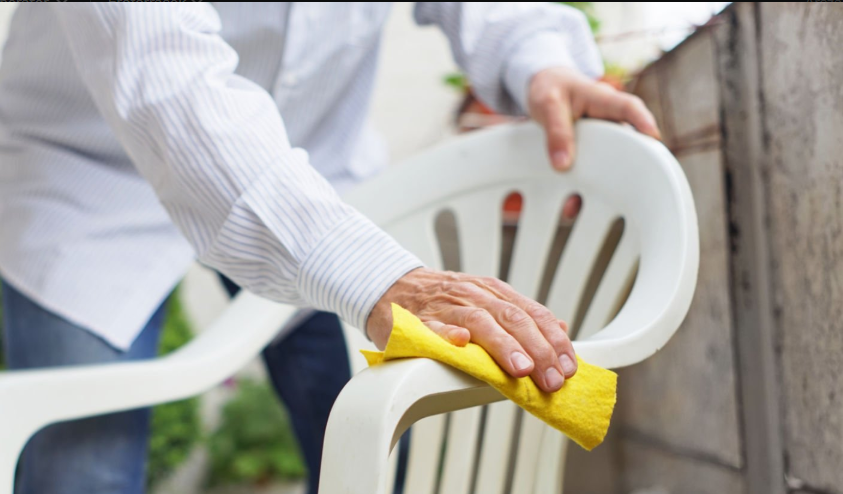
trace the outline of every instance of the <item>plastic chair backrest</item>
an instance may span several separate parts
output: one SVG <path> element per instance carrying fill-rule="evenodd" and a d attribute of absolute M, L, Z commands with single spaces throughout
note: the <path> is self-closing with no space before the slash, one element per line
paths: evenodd
<path fill-rule="evenodd" d="M 691 191 L 677 161 L 661 143 L 613 123 L 584 120 L 577 125 L 577 156 L 574 168 L 565 174 L 551 170 L 541 130 L 532 123 L 498 127 L 457 138 L 416 157 L 353 191 L 345 198 L 433 268 L 442 268 L 443 262 L 435 230 L 436 217 L 445 210 L 455 214 L 462 272 L 498 277 L 503 241 L 502 203 L 513 191 L 521 194 L 523 201 L 507 281 L 520 292 L 537 298 L 547 265 L 558 261 L 551 253 L 564 200 L 576 193 L 584 200 L 551 280 L 546 305 L 562 320 L 582 319 L 575 344 L 579 356 L 592 363 L 612 369 L 642 361 L 662 347 L 678 327 L 687 312 L 695 286 L 698 262 L 698 229 Z M 506 401 L 425 418 L 414 425 L 404 494 L 527 493 L 561 492 L 565 437 Z M 608 234 L 619 218 L 623 220 L 623 231 L 600 280 L 582 315 L 576 313 Z"/>
<path fill-rule="evenodd" d="M 697 228 L 690 191 L 678 164 L 661 144 L 610 123 L 582 122 L 578 126 L 578 157 L 575 169 L 563 175 L 550 171 L 540 131 L 530 124 L 499 128 L 459 138 L 420 156 L 353 191 L 345 199 L 388 230 L 432 267 L 441 265 L 433 227 L 434 217 L 445 208 L 457 214 L 463 271 L 495 276 L 501 244 L 500 200 L 511 191 L 521 191 L 525 200 L 510 271 L 510 282 L 521 292 L 534 295 L 555 229 L 561 201 L 574 191 L 584 196 L 584 207 L 571 233 L 550 290 L 548 305 L 561 317 L 568 317 L 582 293 L 582 282 L 608 224 L 620 215 L 627 221 L 623 236 L 585 317 L 577 350 L 587 361 L 611 368 L 641 361 L 666 343 L 685 315 L 694 289 L 698 261 Z M 296 310 L 243 292 L 225 313 L 188 345 L 166 357 L 147 361 L 0 373 L 0 494 L 11 493 L 16 459 L 27 439 L 45 424 L 155 404 L 195 395 L 223 380 L 255 357 Z M 476 493 L 496 493 L 512 483 L 512 492 L 529 492 L 552 484 L 542 479 L 555 479 L 563 448 L 560 434 L 547 434 L 541 423 L 520 414 L 506 402 L 451 414 L 441 493 L 467 492 L 476 472 Z M 434 492 L 446 419 L 436 415 L 415 425 L 406 493 Z M 429 361 L 367 372 L 378 384 L 408 376 L 403 371 L 424 370 L 432 389 L 448 385 L 462 392 L 476 383 Z M 641 263 L 629 299 L 612 322 L 600 331 L 619 298 L 617 287 L 629 276 L 638 255 Z M 358 403 L 356 392 L 373 389 L 362 374 L 351 381 L 351 401 L 338 399 L 338 405 Z M 500 398 L 482 391 L 461 402 L 488 403 Z M 516 450 L 517 465 L 509 469 L 510 450 Z M 375 446 L 391 443 L 385 435 Z"/>

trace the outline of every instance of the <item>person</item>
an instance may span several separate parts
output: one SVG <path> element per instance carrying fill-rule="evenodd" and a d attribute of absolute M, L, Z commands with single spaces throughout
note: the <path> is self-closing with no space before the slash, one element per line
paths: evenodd
<path fill-rule="evenodd" d="M 225 275 L 232 283 L 266 298 L 337 314 L 383 348 L 391 329 L 390 303 L 396 302 L 420 317 L 433 331 L 455 344 L 479 343 L 514 377 L 530 376 L 543 391 L 556 391 L 577 369 L 566 326 L 547 309 L 499 280 L 430 269 L 340 198 L 338 193 L 379 172 L 387 161 L 383 146 L 366 119 L 388 3 L 62 3 L 49 5 L 23 3 L 14 15 L 0 70 L 0 257 L 8 364 L 14 369 L 153 358 L 164 309 L 162 303 L 194 258 Z M 639 99 L 594 81 L 603 68 L 585 18 L 574 9 L 550 4 L 421 2 L 413 7 L 418 24 L 438 26 L 449 40 L 455 60 L 468 75 L 479 98 L 498 112 L 530 115 L 545 128 L 550 162 L 561 171 L 570 167 L 575 156 L 573 122 L 583 115 L 630 123 L 645 134 L 659 135 L 653 118 Z M 138 493 L 144 490 L 143 470 L 148 424 L 147 411 L 140 410 L 54 425 L 35 436 L 22 455 L 17 490 L 19 494 Z M 275 369 L 267 357 L 273 382 L 286 383 L 305 375 L 331 375 L 334 361 L 319 342 L 269 354 L 287 363 Z M 333 397 L 313 397 L 323 383 L 316 379 L 315 390 L 287 395 L 287 405 L 331 402 Z M 307 325 L 293 334 L 304 341 L 320 332 Z"/>

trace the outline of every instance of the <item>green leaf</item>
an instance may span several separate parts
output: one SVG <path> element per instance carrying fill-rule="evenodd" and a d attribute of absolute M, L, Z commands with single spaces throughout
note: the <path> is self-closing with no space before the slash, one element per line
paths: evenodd
<path fill-rule="evenodd" d="M 171 474 L 186 460 L 190 453 L 202 440 L 202 427 L 199 412 L 199 402 L 197 397 L 186 400 L 160 405 L 153 408 L 151 422 L 151 432 L 147 470 L 147 486 L 150 491 L 159 482 Z M 183 310 L 176 289 L 167 301 L 167 311 L 159 343 L 159 355 L 165 355 L 178 349 L 191 340 L 193 334 Z"/>
<path fill-rule="evenodd" d="M 221 425 L 209 438 L 210 469 L 208 479 L 209 487 L 244 482 L 255 484 L 281 480 L 300 479 L 306 476 L 307 472 L 285 410 L 278 401 L 273 389 L 267 384 L 246 379 L 238 382 L 237 395 L 223 407 Z"/>
<path fill-rule="evenodd" d="M 456 72 L 454 73 L 446 74 L 443 78 L 443 82 L 447 85 L 457 90 L 462 93 L 468 92 L 470 85 L 467 77 L 464 73 Z"/>

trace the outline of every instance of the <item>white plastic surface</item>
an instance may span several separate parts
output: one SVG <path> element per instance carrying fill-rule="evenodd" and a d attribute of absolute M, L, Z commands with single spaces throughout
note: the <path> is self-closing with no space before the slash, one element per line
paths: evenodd
<path fill-rule="evenodd" d="M 562 201 L 575 191 L 584 197 L 583 210 L 567 245 L 550 294 L 549 307 L 560 315 L 577 307 L 590 265 L 612 220 L 621 215 L 627 222 L 617 262 L 611 263 L 583 325 L 589 337 L 574 344 L 579 354 L 590 363 L 612 368 L 636 363 L 650 356 L 667 342 L 686 314 L 695 285 L 698 262 L 697 224 L 691 192 L 679 166 L 662 144 L 614 124 L 584 120 L 577 125 L 578 155 L 573 171 L 563 174 L 551 171 L 540 130 L 531 123 L 500 127 L 458 138 L 417 157 L 353 191 L 346 199 L 432 266 L 442 267 L 433 226 L 436 215 L 444 209 L 454 210 L 459 230 L 463 271 L 496 275 L 500 253 L 500 205 L 509 192 L 520 191 L 525 198 L 509 279 L 518 290 L 534 297 L 552 242 Z M 221 318 L 184 348 L 170 356 L 144 362 L 0 373 L 0 494 L 10 494 L 17 457 L 31 434 L 50 423 L 171 401 L 198 394 L 230 376 L 258 354 L 295 310 L 245 293 L 239 296 Z M 319 493 L 387 494 L 393 481 L 389 452 L 406 428 L 422 419 L 413 432 L 405 493 L 436 493 L 445 420 L 439 414 L 502 400 L 501 395 L 481 382 L 436 362 L 419 359 L 393 362 L 358 373 L 339 396 L 329 420 Z M 451 441 L 459 443 L 446 458 L 439 493 L 469 492 L 473 481 L 475 492 L 503 493 L 507 481 L 530 488 L 512 492 L 560 492 L 561 466 L 565 443 L 558 434 L 525 414 L 519 436 L 515 471 L 509 472 L 516 408 L 509 402 L 488 406 L 485 429 L 479 430 L 481 413 L 466 411 L 452 417 Z M 614 320 L 606 324 L 638 261 L 639 271 L 630 296 Z M 363 365 L 352 347 L 353 369 Z M 355 334 L 349 346 L 367 345 Z"/>
<path fill-rule="evenodd" d="M 575 192 L 583 197 L 583 207 L 564 248 L 546 304 L 558 316 L 571 321 L 584 293 L 584 287 L 612 223 L 622 217 L 626 226 L 585 316 L 575 350 L 588 362 L 612 369 L 640 362 L 660 349 L 675 332 L 687 312 L 695 288 L 698 265 L 698 227 L 690 188 L 678 163 L 661 143 L 616 124 L 585 120 L 577 125 L 578 154 L 573 170 L 563 174 L 551 171 L 541 130 L 533 124 L 499 127 L 456 138 L 415 158 L 353 191 L 348 200 L 433 266 L 441 267 L 433 225 L 438 212 L 451 209 L 457 220 L 462 271 L 481 275 L 496 274 L 500 253 L 500 209 L 507 194 L 521 192 L 524 200 L 509 277 L 511 285 L 526 294 L 536 297 L 564 200 Z M 499 400 L 502 396 L 458 372 L 428 360 L 406 360 L 362 371 L 343 390 L 329 419 L 319 494 L 387 494 L 385 482 L 389 450 L 406 426 L 431 414 L 452 411 L 444 459 L 442 416 L 427 418 L 413 431 L 406 493 L 430 494 L 475 493 L 557 493 L 562 491 L 562 466 L 567 442 L 562 435 L 526 413 L 522 415 L 516 443 L 511 440 L 518 414 L 511 403 L 489 405 L 482 431 L 479 413 L 466 408 Z M 637 275 L 626 303 L 616 312 L 637 269 Z"/>

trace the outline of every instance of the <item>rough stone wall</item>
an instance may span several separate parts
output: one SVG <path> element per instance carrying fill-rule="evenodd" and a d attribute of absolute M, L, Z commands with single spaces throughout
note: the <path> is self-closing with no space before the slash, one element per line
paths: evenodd
<path fill-rule="evenodd" d="M 768 210 L 771 284 L 774 309 L 774 338 L 779 371 L 784 457 L 789 484 L 813 492 L 843 493 L 843 304 L 843 4 L 761 4 L 759 11 L 760 87 L 764 113 L 763 126 L 766 155 L 761 166 Z"/>
<path fill-rule="evenodd" d="M 605 451 L 594 455 L 572 450 L 568 460 L 566 493 L 719 493 L 774 494 L 793 493 L 843 494 L 843 305 L 843 3 L 736 3 L 669 53 L 644 70 L 631 87 L 655 113 L 669 147 L 681 163 L 693 190 L 700 222 L 701 261 L 698 287 L 688 316 L 679 332 L 660 353 L 643 363 L 621 371 L 618 410 Z"/>

